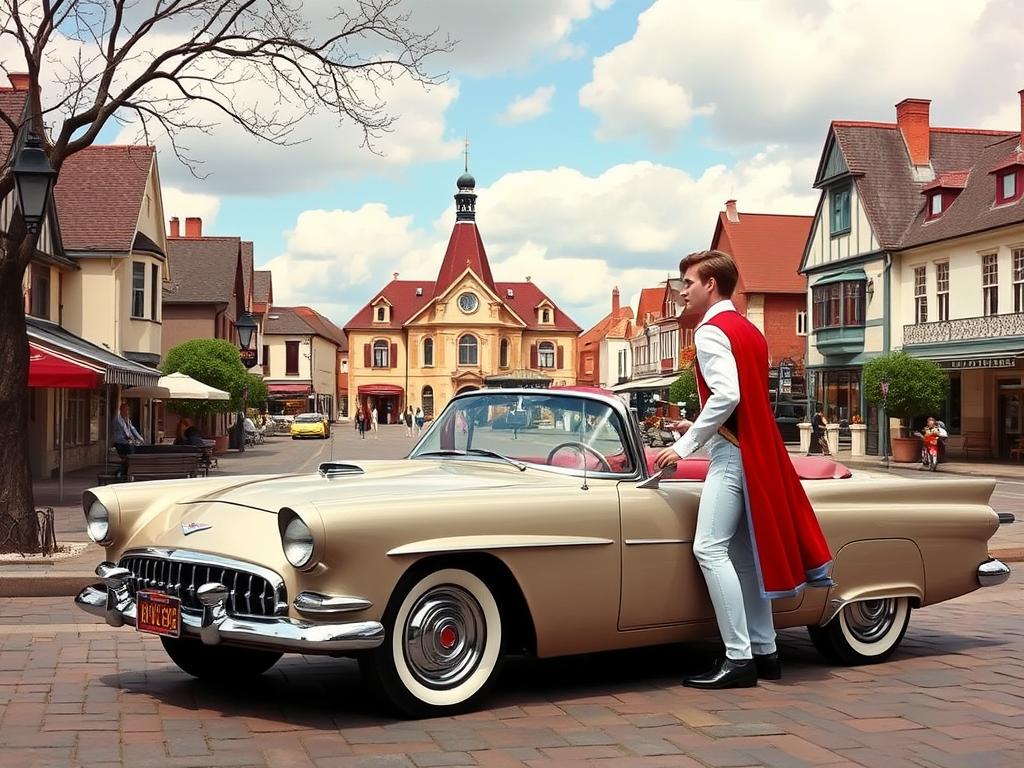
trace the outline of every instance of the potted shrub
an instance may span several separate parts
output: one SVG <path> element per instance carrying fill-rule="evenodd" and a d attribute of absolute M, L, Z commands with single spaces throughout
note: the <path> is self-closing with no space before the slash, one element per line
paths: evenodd
<path fill-rule="evenodd" d="M 884 408 L 886 417 L 895 417 L 905 421 L 918 417 L 937 413 L 943 408 L 948 390 L 948 379 L 939 366 L 933 362 L 913 357 L 901 351 L 897 351 L 870 361 L 864 366 L 864 394 L 866 401 L 872 405 Z M 916 435 L 905 437 L 893 435 L 890 442 L 893 460 L 899 462 L 916 462 L 920 456 L 920 437 Z M 883 381 L 889 385 L 887 393 L 883 394 Z"/>

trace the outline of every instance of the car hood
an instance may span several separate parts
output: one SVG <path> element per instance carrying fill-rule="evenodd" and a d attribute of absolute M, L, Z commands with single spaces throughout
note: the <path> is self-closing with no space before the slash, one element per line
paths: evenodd
<path fill-rule="evenodd" d="M 566 475 L 530 468 L 523 472 L 510 465 L 486 461 L 444 459 L 440 460 L 416 460 L 337 462 L 338 474 L 266 475 L 241 476 L 230 478 L 231 483 L 211 489 L 207 486 L 193 496 L 183 498 L 178 503 L 193 504 L 215 501 L 269 511 L 276 512 L 282 507 L 306 503 L 329 505 L 333 503 L 371 502 L 393 498 L 397 495 L 413 495 L 418 498 L 485 489 L 500 495 L 502 488 L 545 485 L 552 486 L 579 483 L 579 479 Z"/>

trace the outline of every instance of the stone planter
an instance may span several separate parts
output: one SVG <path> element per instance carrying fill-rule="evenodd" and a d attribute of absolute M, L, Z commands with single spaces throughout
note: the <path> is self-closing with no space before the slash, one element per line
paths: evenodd
<path fill-rule="evenodd" d="M 221 435 L 213 438 L 215 442 L 213 450 L 214 454 L 221 454 L 226 453 L 228 449 L 229 439 L 228 435 Z"/>
<path fill-rule="evenodd" d="M 856 457 L 862 457 L 866 455 L 866 425 L 862 424 L 850 424 L 851 440 L 851 456 Z"/>
<path fill-rule="evenodd" d="M 799 432 L 799 450 L 801 454 L 806 454 L 809 452 L 811 436 L 812 425 L 806 422 L 802 422 L 797 425 Z"/>
<path fill-rule="evenodd" d="M 899 437 L 891 436 L 892 458 L 893 462 L 914 463 L 920 460 L 921 444 L 920 438 L 915 436 L 907 437 Z"/>

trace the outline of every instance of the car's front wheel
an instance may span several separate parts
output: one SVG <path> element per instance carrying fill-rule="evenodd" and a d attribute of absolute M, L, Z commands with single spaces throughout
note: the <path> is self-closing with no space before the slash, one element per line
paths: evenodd
<path fill-rule="evenodd" d="M 445 568 L 412 578 L 399 586 L 384 616 L 387 641 L 372 652 L 360 658 L 361 669 L 369 685 L 400 711 L 411 717 L 444 716 L 469 709 L 484 696 L 497 677 L 503 653 L 503 627 L 497 599 L 487 583 L 469 571 L 453 568 Z"/>
<path fill-rule="evenodd" d="M 897 649 L 908 627 L 911 611 L 910 598 L 899 597 L 852 602 L 844 606 L 836 617 L 826 625 L 808 627 L 811 639 L 817 650 L 830 660 L 851 665 L 877 663 L 885 660 Z"/>
<path fill-rule="evenodd" d="M 216 645 L 207 645 L 198 640 L 181 638 L 161 637 L 161 641 L 166 652 L 173 662 L 185 672 L 200 679 L 221 682 L 229 682 L 260 675 L 270 669 L 281 657 L 282 653 Z"/>

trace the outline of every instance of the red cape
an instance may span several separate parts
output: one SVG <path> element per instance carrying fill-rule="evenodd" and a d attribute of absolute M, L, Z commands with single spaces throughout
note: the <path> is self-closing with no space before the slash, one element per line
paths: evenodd
<path fill-rule="evenodd" d="M 747 512 L 763 595 L 773 598 L 789 597 L 797 594 L 806 586 L 832 586 L 828 575 L 832 560 L 829 547 L 776 426 L 769 399 L 767 342 L 761 332 L 736 311 L 724 311 L 706 321 L 723 331 L 729 340 L 737 367 L 741 402 L 735 411 L 736 429 L 744 472 Z M 701 401 L 706 402 L 711 393 L 697 365 L 695 371 Z"/>

